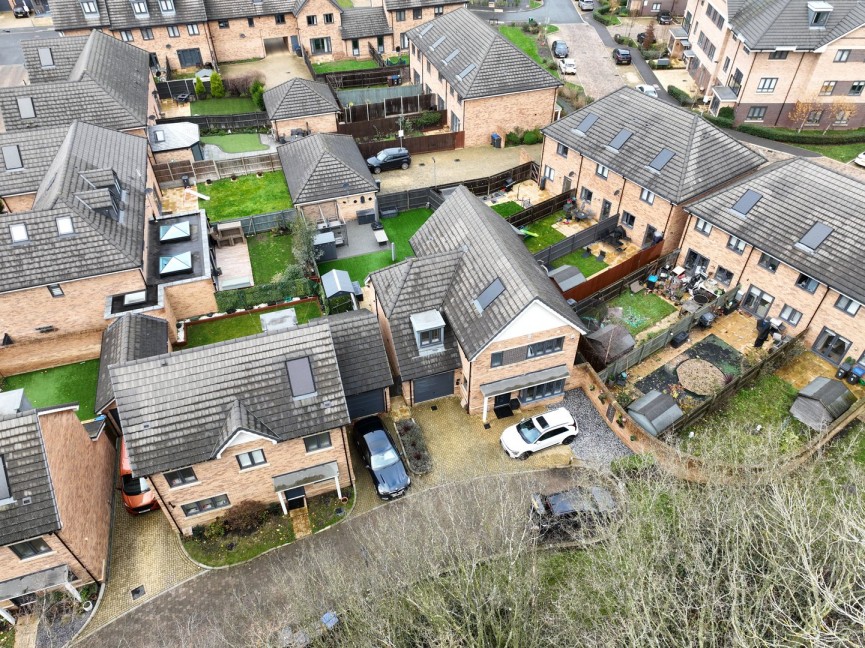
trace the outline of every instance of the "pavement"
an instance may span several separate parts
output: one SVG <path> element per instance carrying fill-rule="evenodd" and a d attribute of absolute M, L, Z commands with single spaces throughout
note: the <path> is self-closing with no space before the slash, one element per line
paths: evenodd
<path fill-rule="evenodd" d="M 21 42 L 37 38 L 55 38 L 60 36 L 53 29 L 50 18 L 43 17 L 22 19 L 15 19 L 10 12 L 1 12 L 0 17 L 0 87 L 8 87 L 22 85 L 27 79 Z"/>

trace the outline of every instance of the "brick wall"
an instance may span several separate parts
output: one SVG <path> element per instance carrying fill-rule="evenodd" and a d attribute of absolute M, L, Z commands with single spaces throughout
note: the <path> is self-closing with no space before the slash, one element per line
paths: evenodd
<path fill-rule="evenodd" d="M 356 220 L 358 211 L 376 208 L 376 194 L 374 193 L 359 194 L 339 199 L 337 202 L 339 215 L 346 221 L 351 221 Z"/>
<path fill-rule="evenodd" d="M 311 116 L 287 120 L 274 120 L 272 123 L 277 137 L 282 135 L 289 136 L 292 129 L 301 129 L 310 131 L 312 133 L 333 133 L 337 131 L 337 113 L 331 113 L 329 114 Z"/>
<path fill-rule="evenodd" d="M 104 580 L 108 554 L 112 504 L 114 492 L 115 450 L 107 435 L 102 434 L 93 442 L 72 410 L 40 415 L 46 454 L 58 508 L 63 526 L 58 534 L 97 580 Z"/>
<path fill-rule="evenodd" d="M 808 332 L 803 340 L 809 346 L 814 344 L 824 327 L 830 329 L 848 340 L 852 343 L 845 354 L 858 361 L 865 351 L 865 308 L 860 307 L 856 314 L 852 316 L 836 307 L 835 304 L 840 294 L 836 291 L 829 289 L 813 317 L 809 322 L 803 318 L 803 322 L 808 325 Z M 797 330 L 801 330 L 801 326 Z"/>
<path fill-rule="evenodd" d="M 200 280 L 165 287 L 165 295 L 174 319 L 184 319 L 194 316 L 218 311 L 215 299 L 213 284 L 209 277 Z"/>
<path fill-rule="evenodd" d="M 489 145 L 491 133 L 497 133 L 503 137 L 508 133 L 518 128 L 529 130 L 546 126 L 553 121 L 556 104 L 556 88 L 464 101 L 463 129 L 465 133 L 465 147 Z"/>
<path fill-rule="evenodd" d="M 385 315 L 382 307 L 380 303 L 376 298 L 374 285 L 370 284 L 372 286 L 371 295 L 371 299 L 374 304 L 374 311 L 377 317 L 386 351 L 390 365 L 392 374 L 396 376 L 400 375 L 399 365 L 394 348 L 391 329 L 389 321 Z"/>
<path fill-rule="evenodd" d="M 346 459 L 347 449 L 344 430 L 338 428 L 331 431 L 332 448 L 307 455 L 302 438 L 274 444 L 264 438 L 225 449 L 221 458 L 192 466 L 199 482 L 170 490 L 162 473 L 150 479 L 167 505 L 163 508 L 166 514 L 175 521 L 185 534 L 190 534 L 193 526 L 206 524 L 229 511 L 230 507 L 216 510 L 190 517 L 184 517 L 181 505 L 222 494 L 227 494 L 233 506 L 247 500 L 256 500 L 268 504 L 280 501 L 273 487 L 272 478 L 290 472 L 332 461 L 338 462 L 340 486 L 344 488 L 351 485 L 353 477 Z M 267 464 L 241 472 L 235 456 L 256 449 L 263 449 Z M 335 490 L 333 479 L 306 487 L 307 497 Z"/>
<path fill-rule="evenodd" d="M 12 212 L 22 212 L 31 210 L 36 194 L 34 193 L 23 194 L 12 196 L 3 197 L 3 202 L 5 203 L 7 211 Z"/>
<path fill-rule="evenodd" d="M 227 28 L 220 28 L 217 20 L 208 21 L 208 28 L 212 38 L 215 54 L 219 62 L 237 61 L 253 58 L 262 58 L 266 55 L 264 39 L 283 39 L 288 48 L 290 44 L 290 37 L 297 34 L 297 21 L 291 13 L 285 13 L 285 23 L 277 24 L 275 15 L 254 16 L 252 27 L 246 18 L 229 19 Z"/>
<path fill-rule="evenodd" d="M 301 45 L 309 51 L 310 55 L 317 62 L 323 62 L 343 59 L 351 56 L 350 42 L 343 41 L 340 29 L 341 21 L 341 15 L 338 6 L 329 0 L 309 0 L 301 9 L 296 18 L 298 37 Z M 314 55 L 312 49 L 310 39 L 330 37 L 332 52 L 328 54 Z M 333 14 L 333 24 L 324 24 L 324 14 Z M 316 16 L 317 23 L 314 27 L 307 24 L 308 16 Z M 367 58 L 367 55 L 362 53 L 362 58 Z"/>

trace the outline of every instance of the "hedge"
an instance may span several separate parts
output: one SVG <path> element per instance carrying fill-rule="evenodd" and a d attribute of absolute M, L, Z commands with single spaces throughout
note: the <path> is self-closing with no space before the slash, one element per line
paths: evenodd
<path fill-rule="evenodd" d="M 596 10 L 592 12 L 592 17 L 598 22 L 605 26 L 612 26 L 619 25 L 620 23 L 619 19 L 614 15 L 605 14 L 600 12 L 600 10 Z"/>
<path fill-rule="evenodd" d="M 734 128 L 734 121 L 732 118 L 728 118 L 720 116 L 720 115 L 716 117 L 707 112 L 702 114 L 706 120 L 715 125 L 722 128 L 726 128 L 730 129 Z"/>
<path fill-rule="evenodd" d="M 231 310 L 248 309 L 261 304 L 289 301 L 294 297 L 307 297 L 315 294 L 315 285 L 308 280 L 302 279 L 294 282 L 282 283 L 260 284 L 247 288 L 219 291 L 215 293 L 216 302 L 220 312 L 227 312 Z"/>
<path fill-rule="evenodd" d="M 668 85 L 667 91 L 669 95 L 683 106 L 688 106 L 693 105 L 694 101 L 692 97 L 686 92 L 672 85 Z"/>
<path fill-rule="evenodd" d="M 865 129 L 859 129 L 855 131 L 828 131 L 824 134 L 822 130 L 816 131 L 804 131 L 800 133 L 749 124 L 742 124 L 736 129 L 741 132 L 770 140 L 798 144 L 809 144 L 824 145 L 865 143 Z"/>

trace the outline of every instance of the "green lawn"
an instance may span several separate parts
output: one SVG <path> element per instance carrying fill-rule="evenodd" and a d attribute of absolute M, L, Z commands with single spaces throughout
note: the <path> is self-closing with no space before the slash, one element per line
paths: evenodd
<path fill-rule="evenodd" d="M 525 236 L 525 245 L 533 254 L 542 250 L 566 238 L 562 233 L 551 226 L 558 221 L 563 212 L 558 212 L 526 226 L 523 228 L 537 235 L 537 236 Z"/>
<path fill-rule="evenodd" d="M 344 9 L 348 8 L 352 8 L 354 6 L 352 0 L 337 0 L 337 4 Z"/>
<path fill-rule="evenodd" d="M 239 176 L 234 181 L 229 178 L 216 181 L 209 185 L 203 183 L 197 184 L 197 192 L 210 196 L 211 200 L 202 202 L 210 222 L 231 220 L 247 216 L 284 210 L 293 207 L 282 170 L 263 174 L 260 178 L 255 174 Z"/>
<path fill-rule="evenodd" d="M 538 35 L 527 33 L 522 31 L 521 27 L 513 26 L 499 26 L 500 33 L 534 61 L 546 69 L 542 58 L 538 52 Z M 558 69 L 549 72 L 557 77 L 559 76 Z"/>
<path fill-rule="evenodd" d="M 15 627 L 9 625 L 4 621 L 0 621 L 0 648 L 13 648 L 15 644 Z"/>
<path fill-rule="evenodd" d="M 581 248 L 579 250 L 553 261 L 551 265 L 555 268 L 565 265 L 569 265 L 579 268 L 582 273 L 586 278 L 599 272 L 609 266 L 604 261 L 599 261 L 593 256 L 583 258 Z"/>
<path fill-rule="evenodd" d="M 185 348 L 197 347 L 218 342 L 257 334 L 262 332 L 260 317 L 261 313 L 254 312 L 243 315 L 186 326 L 187 344 Z M 321 312 L 316 302 L 306 302 L 294 305 L 288 303 L 276 310 L 295 307 L 299 325 L 321 316 Z"/>
<path fill-rule="evenodd" d="M 362 60 L 346 59 L 346 60 L 323 63 L 312 63 L 315 74 L 325 74 L 335 72 L 344 72 L 378 68 L 378 64 L 373 60 Z"/>
<path fill-rule="evenodd" d="M 20 374 L 7 377 L 0 386 L 5 391 L 23 388 L 27 398 L 33 406 L 39 408 L 75 402 L 79 402 L 78 418 L 82 420 L 93 419 L 99 366 L 99 359 L 87 361 L 24 374 Z"/>
<path fill-rule="evenodd" d="M 228 98 L 199 100 L 191 102 L 190 107 L 192 115 L 217 115 L 238 114 L 260 112 L 258 108 L 250 97 L 232 97 Z"/>
<path fill-rule="evenodd" d="M 396 253 L 397 261 L 401 261 L 407 257 L 415 255 L 408 241 L 431 215 L 433 210 L 425 208 L 419 208 L 402 212 L 396 218 L 385 219 L 381 221 L 388 236 L 389 240 L 396 243 Z"/>
<path fill-rule="evenodd" d="M 201 142 L 205 144 L 209 144 L 217 146 L 225 152 L 230 153 L 252 152 L 257 151 L 268 150 L 267 146 L 261 143 L 260 139 L 258 134 L 231 134 L 229 135 L 201 136 Z"/>
<path fill-rule="evenodd" d="M 253 277 L 255 285 L 272 283 L 275 276 L 283 272 L 287 266 L 295 262 L 292 246 L 293 240 L 289 234 L 279 234 L 275 232 L 266 232 L 247 239 L 249 255 L 253 273 Z"/>
<path fill-rule="evenodd" d="M 852 160 L 865 150 L 865 144 L 861 143 L 853 144 L 823 145 L 796 144 L 792 145 L 819 153 L 824 156 L 846 163 Z"/>
<path fill-rule="evenodd" d="M 368 275 L 373 272 L 391 264 L 391 255 L 390 251 L 383 251 L 318 264 L 319 272 L 322 275 L 333 269 L 338 269 L 347 271 L 353 281 L 363 282 Z"/>
<path fill-rule="evenodd" d="M 228 533 L 220 537 L 210 539 L 190 537 L 183 537 L 182 541 L 185 549 L 194 560 L 212 567 L 231 565 L 251 559 L 272 548 L 293 542 L 295 538 L 290 517 L 282 515 L 280 510 L 279 513 L 273 514 L 254 532 L 248 535 Z"/>
<path fill-rule="evenodd" d="M 520 204 L 512 201 L 491 205 L 492 210 L 506 218 L 525 210 Z"/>
<path fill-rule="evenodd" d="M 354 504 L 354 493 L 352 488 L 342 488 L 342 496 L 348 498 L 348 502 L 342 503 L 338 498 L 336 492 L 331 492 L 308 498 L 307 503 L 311 525 L 314 533 L 333 525 L 346 517 L 347 512 L 351 511 Z M 341 514 L 337 513 L 338 509 L 341 509 Z"/>
<path fill-rule="evenodd" d="M 657 295 L 643 291 L 636 294 L 626 291 L 607 303 L 609 308 L 618 307 L 623 309 L 621 321 L 633 336 L 655 324 L 676 311 L 674 306 Z"/>

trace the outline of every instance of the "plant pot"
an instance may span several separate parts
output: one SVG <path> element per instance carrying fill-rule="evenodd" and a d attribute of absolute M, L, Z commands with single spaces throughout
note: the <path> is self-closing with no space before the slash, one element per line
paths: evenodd
<path fill-rule="evenodd" d="M 85 612 L 90 612 L 93 608 L 93 602 L 89 600 L 87 600 L 82 603 L 82 610 Z"/>
<path fill-rule="evenodd" d="M 340 502 L 343 503 L 347 503 L 349 500 L 349 498 L 345 496 L 344 496 L 340 498 Z"/>
<path fill-rule="evenodd" d="M 211 185 L 213 181 L 212 179 L 208 179 L 204 182 L 208 185 Z"/>

